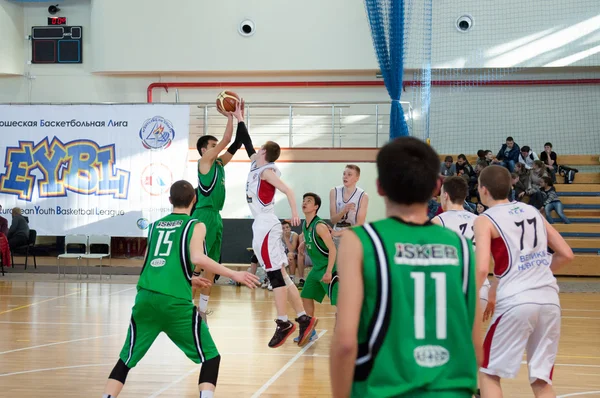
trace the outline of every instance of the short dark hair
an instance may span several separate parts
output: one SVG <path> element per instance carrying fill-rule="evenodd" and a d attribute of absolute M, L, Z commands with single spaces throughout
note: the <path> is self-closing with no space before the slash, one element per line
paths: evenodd
<path fill-rule="evenodd" d="M 552 148 L 553 147 L 551 143 L 549 142 L 548 142 L 544 144 L 544 146 L 548 146 Z"/>
<path fill-rule="evenodd" d="M 445 162 L 453 162 L 453 157 L 451 156 L 446 156 L 445 158 Z"/>
<path fill-rule="evenodd" d="M 466 161 L 467 161 L 467 159 L 466 155 L 462 154 L 459 154 L 458 157 L 458 159 L 462 159 Z M 479 155 L 479 150 L 478 153 Z"/>
<path fill-rule="evenodd" d="M 192 185 L 187 181 L 183 180 L 179 180 L 172 184 L 170 191 L 170 201 L 174 207 L 182 208 L 186 208 L 191 205 L 196 196 L 196 193 Z"/>
<path fill-rule="evenodd" d="M 353 170 L 355 170 L 357 173 L 359 177 L 361 172 L 361 171 L 359 166 L 358 166 L 354 164 L 348 164 L 344 167 Z"/>
<path fill-rule="evenodd" d="M 488 154 L 489 153 L 494 153 L 492 151 L 488 149 L 489 150 L 485 150 L 485 152 L 484 156 Z"/>
<path fill-rule="evenodd" d="M 481 158 L 485 157 L 486 151 L 482 149 L 481 149 L 477 151 L 477 155 L 480 159 Z"/>
<path fill-rule="evenodd" d="M 531 148 L 529 146 L 525 145 L 526 146 L 521 147 L 521 152 L 529 152 Z"/>
<path fill-rule="evenodd" d="M 388 143 L 380 149 L 376 160 L 379 185 L 385 195 L 393 202 L 408 205 L 418 203 L 427 203 L 432 197 L 437 187 L 439 175 L 439 157 L 433 148 L 421 140 L 413 137 L 400 137 Z"/>
<path fill-rule="evenodd" d="M 497 165 L 490 165 L 481 171 L 479 178 L 479 185 L 487 189 L 494 200 L 500 200 L 507 199 L 512 187 L 511 176 L 509 172 L 505 167 Z"/>
<path fill-rule="evenodd" d="M 268 141 L 262 146 L 265 150 L 265 160 L 270 163 L 275 161 L 279 158 L 281 151 L 280 147 L 276 142 L 272 141 Z"/>
<path fill-rule="evenodd" d="M 506 138 L 506 141 L 510 142 L 514 142 L 514 141 L 513 137 L 510 136 Z"/>
<path fill-rule="evenodd" d="M 547 186 L 552 187 L 553 185 L 553 183 L 552 178 L 551 178 L 547 176 L 543 176 L 542 179 L 546 184 Z"/>
<path fill-rule="evenodd" d="M 281 223 L 282 227 L 284 225 L 289 225 L 291 228 L 291 224 L 290 222 L 286 220 L 282 220 Z"/>
<path fill-rule="evenodd" d="M 322 201 L 321 200 L 320 196 L 314 193 L 310 192 L 303 194 L 303 199 L 305 199 L 307 197 L 312 197 L 315 203 L 318 207 L 316 213 L 317 213 L 321 206 Z"/>
<path fill-rule="evenodd" d="M 196 145 L 198 153 L 199 153 L 201 157 L 202 155 L 201 149 L 206 148 L 207 148 L 209 142 L 211 141 L 215 141 L 219 142 L 217 138 L 211 135 L 205 135 L 200 137 L 197 141 L 197 145 Z"/>
<path fill-rule="evenodd" d="M 511 172 L 511 178 L 514 179 L 518 179 L 520 178 L 518 174 L 513 172 L 512 174 Z"/>
<path fill-rule="evenodd" d="M 468 194 L 468 185 L 464 178 L 456 176 L 452 176 L 446 178 L 443 183 L 443 189 L 449 196 L 452 203 L 458 204 L 462 204 L 465 200 Z"/>

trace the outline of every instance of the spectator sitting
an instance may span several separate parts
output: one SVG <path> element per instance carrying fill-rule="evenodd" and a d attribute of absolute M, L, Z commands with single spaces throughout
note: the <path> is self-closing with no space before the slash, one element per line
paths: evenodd
<path fill-rule="evenodd" d="M 498 159 L 494 163 L 500 164 L 508 169 L 512 173 L 514 170 L 515 164 L 519 162 L 519 157 L 520 151 L 519 146 L 515 143 L 513 138 L 510 136 L 506 138 L 506 142 L 502 146 L 496 157 Z"/>
<path fill-rule="evenodd" d="M 565 224 L 569 224 L 571 223 L 564 213 L 564 205 L 560 200 L 553 185 L 552 179 L 548 176 L 544 176 L 541 180 L 541 185 L 542 193 L 544 197 L 544 201 L 543 203 L 546 216 L 547 219 L 550 224 L 553 224 L 553 219 L 551 213 L 554 209 L 558 215 Z"/>
<path fill-rule="evenodd" d="M 477 154 L 478 158 L 476 162 L 476 165 L 480 163 L 486 163 L 487 166 L 487 164 L 485 156 L 486 156 L 486 151 L 481 149 L 477 151 Z"/>
<path fill-rule="evenodd" d="M 453 163 L 453 157 L 451 156 L 446 156 L 445 160 L 441 165 L 440 171 L 441 175 L 446 176 L 444 177 L 455 176 L 456 174 L 456 169 L 454 164 Z"/>
<path fill-rule="evenodd" d="M 536 160 L 531 171 L 530 178 L 530 183 L 526 193 L 530 196 L 529 204 L 537 209 L 541 209 L 543 207 L 544 197 L 541 191 L 541 186 L 542 178 L 546 176 L 544 164 L 540 160 Z"/>
<path fill-rule="evenodd" d="M 28 224 L 26 220 L 23 216 L 20 208 L 16 207 L 12 209 L 12 222 L 9 230 L 7 234 L 10 249 L 12 250 L 18 247 L 27 245 L 29 238 L 29 228 Z"/>
<path fill-rule="evenodd" d="M 522 199 L 525 195 L 526 191 L 525 185 L 521 182 L 519 175 L 516 173 L 512 173 L 511 176 L 512 185 L 513 189 L 511 191 L 511 200 L 514 201 L 522 201 Z"/>
<path fill-rule="evenodd" d="M 473 167 L 469 163 L 465 155 L 464 154 L 460 154 L 455 165 L 456 174 L 462 176 L 468 183 L 470 179 L 475 173 Z"/>
<path fill-rule="evenodd" d="M 544 144 L 544 151 L 540 155 L 540 159 L 546 166 L 548 172 L 553 182 L 556 182 L 556 175 L 558 171 L 557 155 L 552 149 L 552 143 L 548 142 Z"/>
<path fill-rule="evenodd" d="M 519 163 L 523 164 L 528 169 L 532 169 L 534 161 L 539 160 L 537 154 L 531 150 L 529 146 L 523 146 L 521 149 L 519 157 Z"/>
<path fill-rule="evenodd" d="M 480 215 L 484 213 L 484 212 L 489 208 L 481 203 L 478 203 L 477 206 L 477 214 Z"/>
<path fill-rule="evenodd" d="M 0 233 L 6 235 L 8 234 L 8 223 L 7 219 L 1 216 L 0 217 Z M 2 209 L 2 205 L 0 205 L 0 212 Z"/>

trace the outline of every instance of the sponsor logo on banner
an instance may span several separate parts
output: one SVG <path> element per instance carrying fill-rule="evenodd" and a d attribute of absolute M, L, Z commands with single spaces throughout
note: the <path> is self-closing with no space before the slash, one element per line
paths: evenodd
<path fill-rule="evenodd" d="M 170 146 L 175 136 L 175 132 L 171 122 L 161 116 L 157 116 L 146 120 L 140 129 L 139 136 L 142 141 L 142 145 L 147 149 L 156 150 L 166 149 Z"/>
<path fill-rule="evenodd" d="M 141 178 L 141 184 L 146 192 L 153 196 L 159 196 L 168 192 L 173 181 L 172 172 L 166 165 L 159 163 L 154 163 L 149 165 L 143 170 Z"/>
<path fill-rule="evenodd" d="M 59 138 L 54 137 L 50 143 L 47 137 L 37 143 L 30 141 L 19 141 L 18 146 L 7 146 L 5 156 L 5 172 L 0 175 L 0 193 L 15 195 L 21 200 L 32 201 L 34 189 L 37 181 L 38 194 L 40 198 L 48 198 L 67 197 L 69 191 L 75 193 L 83 195 L 112 195 L 113 199 L 128 199 L 130 171 L 125 170 L 115 167 L 116 152 L 114 144 L 101 146 L 94 141 L 87 139 L 79 139 L 63 143 Z"/>
<path fill-rule="evenodd" d="M 141 230 L 144 230 L 148 228 L 150 223 L 149 224 L 149 220 L 145 218 L 139 218 L 136 223 L 138 228 Z"/>

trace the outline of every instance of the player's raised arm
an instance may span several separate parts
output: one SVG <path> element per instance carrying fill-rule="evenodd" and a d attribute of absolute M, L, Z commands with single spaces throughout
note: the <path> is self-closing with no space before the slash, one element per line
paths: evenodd
<path fill-rule="evenodd" d="M 217 108 L 219 112 L 228 117 L 226 128 L 224 135 L 222 139 L 213 147 L 209 149 L 203 154 L 201 158 L 198 166 L 200 173 L 204 174 L 208 173 L 214 162 L 218 157 L 220 153 L 224 150 L 231 141 L 233 133 L 233 114 L 229 112 L 223 112 Z"/>
<path fill-rule="evenodd" d="M 339 277 L 339 283 L 337 303 L 337 322 L 330 349 L 330 373 L 333 398 L 345 398 L 350 396 L 352 386 L 354 371 L 358 350 L 358 329 L 362 304 L 364 295 L 363 290 L 363 276 L 362 272 L 363 254 L 363 248 L 360 239 L 351 231 L 344 231 L 340 243 L 337 269 Z"/>
<path fill-rule="evenodd" d="M 291 222 L 292 226 L 296 226 L 300 225 L 300 218 L 299 218 L 293 190 L 280 179 L 272 169 L 267 169 L 261 173 L 261 178 L 286 195 L 289 204 L 292 212 L 292 217 Z"/>
<path fill-rule="evenodd" d="M 329 256 L 328 257 L 328 263 L 326 271 L 322 279 L 323 283 L 330 283 L 332 278 L 333 267 L 335 266 L 337 253 L 335 245 L 328 227 L 324 222 L 319 222 L 316 227 L 316 231 L 318 235 L 323 241 L 328 249 Z"/>
<path fill-rule="evenodd" d="M 204 224 L 199 223 L 195 225 L 190 246 L 190 254 L 192 263 L 196 266 L 194 272 L 195 276 L 203 269 L 207 270 L 215 274 L 230 278 L 239 283 L 245 284 L 248 288 L 255 289 L 260 279 L 256 276 L 247 272 L 236 272 L 210 259 L 204 252 L 204 238 L 206 234 L 206 228 Z"/>
<path fill-rule="evenodd" d="M 253 147 L 252 141 L 249 135 L 249 133 L 244 121 L 245 120 L 244 111 L 245 104 L 243 99 L 236 103 L 236 109 L 233 113 L 233 115 L 237 120 L 237 124 L 236 137 L 233 143 L 229 147 L 226 153 L 219 157 L 225 166 L 232 158 L 238 149 L 243 145 L 245 148 L 249 158 L 253 161 L 253 156 L 256 152 Z"/>
<path fill-rule="evenodd" d="M 477 289 L 480 289 L 489 273 L 489 270 L 491 258 L 491 250 L 492 230 L 493 226 L 488 218 L 484 216 L 481 216 L 476 218 L 473 225 L 474 229 L 474 239 L 477 243 L 476 248 Z"/>
<path fill-rule="evenodd" d="M 574 256 L 573 251 L 564 239 L 552 225 L 548 223 L 546 219 L 542 217 L 547 233 L 548 246 L 554 251 L 550 268 L 554 274 L 561 267 L 574 260 Z"/>

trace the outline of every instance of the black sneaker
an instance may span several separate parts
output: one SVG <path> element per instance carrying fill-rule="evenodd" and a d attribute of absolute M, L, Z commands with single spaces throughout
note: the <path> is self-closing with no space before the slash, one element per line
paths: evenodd
<path fill-rule="evenodd" d="M 284 321 L 277 319 L 275 321 L 277 325 L 276 330 L 272 338 L 268 344 L 269 348 L 276 348 L 280 346 L 285 343 L 286 339 L 296 330 L 296 326 L 292 322 L 288 321 Z"/>
<path fill-rule="evenodd" d="M 318 319 L 315 317 L 311 317 L 307 315 L 303 315 L 295 320 L 299 325 L 299 336 L 298 346 L 303 347 L 309 341 L 310 337 L 318 322 Z"/>
<path fill-rule="evenodd" d="M 300 278 L 297 286 L 298 290 L 302 290 L 304 286 L 305 282 L 305 280 L 301 278 L 301 280 Z"/>

